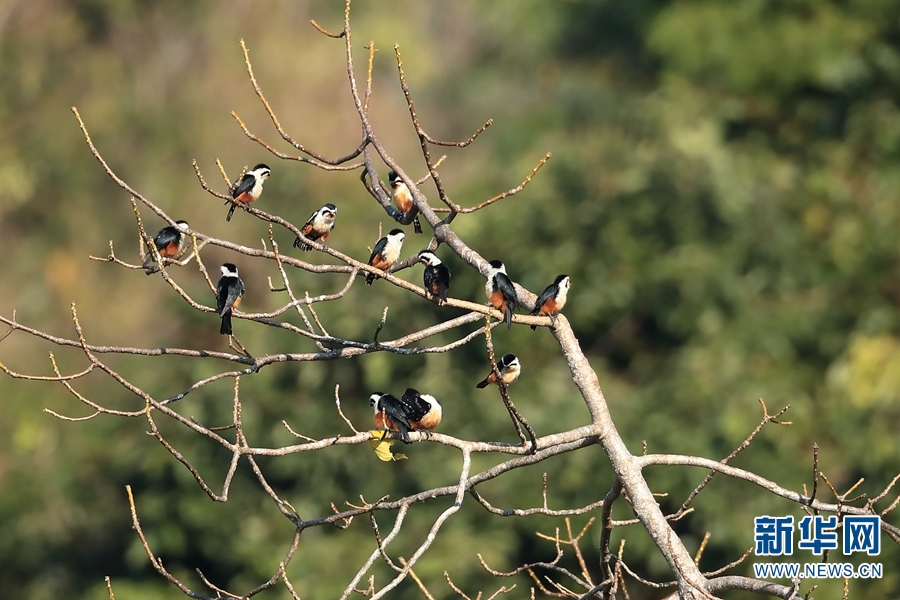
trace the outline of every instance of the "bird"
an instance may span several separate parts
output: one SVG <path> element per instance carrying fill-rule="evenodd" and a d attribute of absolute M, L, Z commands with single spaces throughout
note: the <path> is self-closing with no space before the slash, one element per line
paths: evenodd
<path fill-rule="evenodd" d="M 562 310 L 567 300 L 567 294 L 570 287 L 570 276 L 563 274 L 557 276 L 552 284 L 545 288 L 538 298 L 531 314 L 537 316 L 547 316 L 554 317 Z M 535 330 L 537 325 L 532 325 L 530 329 Z"/>
<path fill-rule="evenodd" d="M 369 265 L 381 270 L 385 271 L 393 265 L 398 260 L 402 247 L 403 242 L 406 234 L 400 229 L 394 229 L 385 236 L 380 239 L 376 244 L 368 262 Z M 368 273 L 366 277 L 366 285 L 371 286 L 373 282 L 378 276 L 373 273 Z"/>
<path fill-rule="evenodd" d="M 509 385 L 518 379 L 521 372 L 521 366 L 517 357 L 511 353 L 505 353 L 497 364 L 500 375 L 500 379 L 505 385 Z M 483 381 L 476 384 L 476 388 L 482 389 L 491 384 L 499 385 L 498 380 L 493 370 L 487 376 Z"/>
<path fill-rule="evenodd" d="M 232 324 L 231 319 L 233 309 L 240 306 L 245 290 L 244 285 L 238 274 L 238 268 L 233 263 L 225 263 L 220 267 L 222 275 L 217 283 L 216 290 L 217 312 L 221 318 L 220 333 L 224 335 L 232 335 Z"/>
<path fill-rule="evenodd" d="M 387 429 L 399 432 L 404 443 L 411 443 L 409 431 L 420 431 L 433 432 L 442 420 L 442 408 L 438 401 L 431 395 L 423 394 L 412 388 L 408 388 L 400 399 L 388 393 L 376 392 L 370 396 L 369 401 L 374 411 L 374 420 L 376 427 Z"/>
<path fill-rule="evenodd" d="M 312 214 L 301 230 L 302 235 L 312 241 L 319 241 L 324 244 L 328 239 L 334 226 L 337 209 L 335 205 L 330 203 L 324 205 Z M 308 251 L 312 250 L 312 246 L 305 242 L 298 236 L 292 245 L 302 251 Z"/>
<path fill-rule="evenodd" d="M 404 443 L 412 443 L 409 436 L 410 424 L 407 416 L 407 412 L 401 400 L 390 394 L 381 392 L 375 392 L 369 397 L 369 402 L 374 411 L 374 422 L 377 427 L 399 432 Z"/>
<path fill-rule="evenodd" d="M 432 396 L 427 394 L 423 394 L 412 388 L 408 388 L 402 396 L 400 401 L 404 408 L 409 426 L 411 430 L 418 430 L 425 431 L 429 433 L 434 432 L 442 419 L 442 408 L 439 402 Z"/>
<path fill-rule="evenodd" d="M 438 297 L 440 303 L 446 302 L 447 296 L 447 291 L 450 287 L 451 275 L 448 267 L 432 252 L 427 250 L 422 250 L 418 255 L 418 261 L 425 265 L 424 278 L 424 285 L 427 295 L 433 300 Z"/>
<path fill-rule="evenodd" d="M 188 222 L 183 220 L 179 220 L 175 222 L 175 226 L 168 226 L 161 229 L 152 240 L 160 257 L 174 259 L 179 257 L 182 253 L 184 249 L 185 233 L 189 228 Z M 147 275 L 150 275 L 159 270 L 150 266 L 154 259 L 153 253 L 149 252 L 142 265 Z"/>
<path fill-rule="evenodd" d="M 408 187 L 402 180 L 395 170 L 390 170 L 388 174 L 388 178 L 390 185 L 392 198 L 396 205 L 398 210 L 405 215 L 413 208 L 413 200 L 412 195 Z M 413 218 L 414 230 L 416 234 L 422 234 L 422 229 L 418 215 Z"/>
<path fill-rule="evenodd" d="M 258 199 L 262 192 L 264 181 L 269 177 L 271 170 L 266 164 L 258 164 L 252 169 L 244 174 L 240 180 L 235 183 L 231 190 L 231 195 L 233 199 L 232 204 L 226 217 L 226 221 L 230 221 L 238 205 L 245 207 Z"/>
<path fill-rule="evenodd" d="M 503 313 L 507 325 L 510 329 L 514 310 L 518 307 L 518 298 L 513 283 L 507 274 L 504 264 L 498 260 L 491 260 L 489 265 L 485 290 L 491 306 Z"/>

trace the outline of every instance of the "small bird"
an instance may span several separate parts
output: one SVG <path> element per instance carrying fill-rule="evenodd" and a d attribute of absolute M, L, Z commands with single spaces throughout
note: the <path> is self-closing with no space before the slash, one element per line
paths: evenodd
<path fill-rule="evenodd" d="M 509 385 L 518 379 L 521 372 L 521 366 L 517 357 L 511 353 L 505 353 L 497 364 L 500 375 L 500 379 L 505 385 Z M 499 385 L 495 374 L 492 369 L 487 377 L 482 381 L 476 384 L 476 388 L 482 389 L 491 384 Z"/>
<path fill-rule="evenodd" d="M 177 220 L 175 226 L 168 226 L 161 229 L 154 238 L 153 242 L 157 249 L 158 253 L 161 258 L 165 258 L 176 259 L 181 255 L 184 249 L 185 233 L 189 228 L 188 222 L 183 220 Z M 142 265 L 147 275 L 151 275 L 159 269 L 149 266 L 154 260 L 152 252 L 148 252 L 148 255 Z"/>
<path fill-rule="evenodd" d="M 442 419 L 442 407 L 433 396 L 426 394 L 421 394 L 416 390 L 412 388 L 407 388 L 400 401 L 404 408 L 409 425 L 411 430 L 420 430 L 428 432 L 434 432 L 436 428 L 440 423 Z"/>
<path fill-rule="evenodd" d="M 413 200 L 412 195 L 408 187 L 394 170 L 390 170 L 388 174 L 388 178 L 391 188 L 392 198 L 396 205 L 398 210 L 405 215 L 413 208 Z M 413 218 L 414 230 L 416 234 L 422 234 L 422 229 L 418 215 Z"/>
<path fill-rule="evenodd" d="M 311 241 L 318 241 L 324 244 L 328 239 L 335 223 L 336 213 L 337 209 L 335 205 L 330 203 L 324 205 L 312 214 L 301 230 L 302 234 Z M 292 245 L 302 251 L 311 251 L 313 247 L 297 237 Z"/>
<path fill-rule="evenodd" d="M 221 318 L 220 333 L 224 335 L 232 335 L 232 323 L 231 319 L 233 309 L 240 306 L 245 290 L 244 285 L 238 274 L 238 268 L 233 263 L 224 263 L 221 267 L 222 275 L 217 283 L 216 290 L 217 312 Z"/>
<path fill-rule="evenodd" d="M 231 194 L 233 201 L 226 218 L 226 221 L 230 221 L 238 205 L 245 207 L 257 200 L 262 193 L 264 181 L 269 177 L 271 170 L 266 164 L 258 164 L 252 169 L 244 174 L 242 178 L 232 187 Z"/>
<path fill-rule="evenodd" d="M 491 260 L 489 265 L 485 290 L 491 306 L 503 313 L 507 326 L 511 328 L 512 317 L 513 313 L 518 306 L 518 297 L 511 279 L 507 275 L 505 266 L 498 260 Z"/>
<path fill-rule="evenodd" d="M 381 392 L 375 392 L 369 397 L 369 402 L 374 411 L 374 422 L 377 427 L 399 432 L 404 443 L 412 443 L 409 436 L 410 424 L 403 403 L 393 395 Z"/>
<path fill-rule="evenodd" d="M 402 247 L 403 242 L 406 234 L 400 229 L 394 229 L 387 235 L 381 238 L 376 244 L 368 262 L 369 265 L 381 270 L 385 271 L 393 265 L 398 260 Z M 372 273 L 368 273 L 366 277 L 366 285 L 371 286 L 373 282 L 378 276 Z"/>
<path fill-rule="evenodd" d="M 437 298 L 439 303 L 446 302 L 447 296 L 447 291 L 450 287 L 450 283 L 451 277 L 449 269 L 432 251 L 424 250 L 418 254 L 418 261 L 425 265 L 424 278 L 424 285 L 426 292 L 432 300 Z"/>
<path fill-rule="evenodd" d="M 531 314 L 537 316 L 547 316 L 554 317 L 562 310 L 567 300 L 567 294 L 570 287 L 570 277 L 564 274 L 557 276 L 552 284 L 545 288 L 538 298 Z M 536 330 L 536 325 L 531 325 L 532 330 Z"/>

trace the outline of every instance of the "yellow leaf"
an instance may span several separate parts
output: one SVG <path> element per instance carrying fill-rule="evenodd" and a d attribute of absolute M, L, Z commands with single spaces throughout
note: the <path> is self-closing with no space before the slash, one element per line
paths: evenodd
<path fill-rule="evenodd" d="M 392 447 L 396 440 L 386 438 L 384 431 L 373 430 L 369 432 L 373 435 L 373 439 L 368 441 L 373 448 L 377 457 L 381 460 L 386 462 L 407 459 L 406 455 L 399 453 L 393 453 Z"/>

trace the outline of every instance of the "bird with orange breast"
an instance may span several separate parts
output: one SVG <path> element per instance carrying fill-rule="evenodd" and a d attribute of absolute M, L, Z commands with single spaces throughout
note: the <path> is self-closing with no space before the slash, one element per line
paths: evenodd
<path fill-rule="evenodd" d="M 370 405 L 374 411 L 374 422 L 377 427 L 399 432 L 403 442 L 408 444 L 412 441 L 409 435 L 409 431 L 418 431 L 433 432 L 442 420 L 442 407 L 434 397 L 426 394 L 421 394 L 413 388 L 408 388 L 400 399 L 388 393 L 378 392 L 371 395 L 369 399 Z"/>
<path fill-rule="evenodd" d="M 262 192 L 264 182 L 269 176 L 271 172 L 270 168 L 264 164 L 258 164 L 252 169 L 244 174 L 240 180 L 231 188 L 231 195 L 233 200 L 225 221 L 230 221 L 237 207 L 240 206 L 245 208 L 258 199 Z"/>
<path fill-rule="evenodd" d="M 516 381 L 521 373 L 521 366 L 517 356 L 511 353 L 505 353 L 497 364 L 500 375 L 500 380 L 507 386 Z M 490 384 L 499 385 L 497 377 L 493 370 L 484 379 L 475 386 L 480 389 L 484 388 Z"/>
<path fill-rule="evenodd" d="M 300 230 L 303 236 L 312 241 L 324 244 L 328 239 L 335 223 L 337 208 L 334 204 L 329 204 L 324 205 L 312 214 L 308 220 Z M 292 245 L 302 251 L 308 251 L 312 250 L 312 246 L 304 241 L 298 236 Z"/>
<path fill-rule="evenodd" d="M 185 248 L 185 236 L 186 232 L 189 228 L 188 222 L 183 220 L 177 220 L 174 226 L 168 226 L 161 229 L 154 238 L 153 242 L 156 248 L 160 258 L 172 259 L 176 259 L 181 256 Z M 142 265 L 147 275 L 151 275 L 159 270 L 158 268 L 151 266 L 155 259 L 151 251 L 146 258 Z"/>
<path fill-rule="evenodd" d="M 388 174 L 388 178 L 390 185 L 392 198 L 396 205 L 398 210 L 405 215 L 413 208 L 413 198 L 408 186 L 402 180 L 395 170 L 391 170 Z M 418 215 L 413 218 L 414 230 L 416 234 L 422 234 L 422 229 Z"/>
<path fill-rule="evenodd" d="M 548 316 L 552 318 L 559 314 L 562 309 L 565 305 L 567 300 L 567 296 L 570 286 L 570 277 L 564 274 L 557 276 L 552 284 L 545 288 L 538 298 L 531 314 L 537 316 Z M 535 330 L 537 325 L 532 325 L 530 329 Z"/>
<path fill-rule="evenodd" d="M 381 392 L 375 392 L 369 397 L 369 402 L 374 411 L 374 422 L 376 427 L 399 432 L 404 443 L 412 443 L 409 434 L 410 426 L 404 406 L 399 399 L 390 394 Z"/>
<path fill-rule="evenodd" d="M 404 406 L 411 430 L 419 430 L 433 433 L 442 420 L 442 407 L 434 397 L 427 394 L 423 394 L 412 388 L 408 388 L 401 398 L 401 402 Z"/>
<path fill-rule="evenodd" d="M 400 254 L 405 236 L 405 233 L 399 229 L 394 229 L 389 233 L 377 242 L 370 257 L 368 264 L 380 270 L 385 271 L 391 267 L 398 259 Z M 379 276 L 373 273 L 368 273 L 366 277 L 366 285 L 372 286 L 373 281 Z"/>
<path fill-rule="evenodd" d="M 423 250 L 417 255 L 418 261 L 425 265 L 423 280 L 426 296 L 433 301 L 439 304 L 447 301 L 447 291 L 450 287 L 451 275 L 448 267 L 432 252 L 427 250 Z"/>
<path fill-rule="evenodd" d="M 487 281 L 485 287 L 485 291 L 491 306 L 502 313 L 508 328 L 511 328 L 512 317 L 513 313 L 518 306 L 518 297 L 513 284 L 506 272 L 504 264 L 498 260 L 493 260 L 488 263 Z"/>

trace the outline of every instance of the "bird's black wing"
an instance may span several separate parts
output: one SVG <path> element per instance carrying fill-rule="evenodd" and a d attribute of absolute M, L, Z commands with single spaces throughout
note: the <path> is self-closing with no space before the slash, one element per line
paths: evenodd
<path fill-rule="evenodd" d="M 446 265 L 441 264 L 433 267 L 426 266 L 424 277 L 425 286 L 431 294 L 435 294 L 435 287 L 437 290 L 437 294 L 444 303 L 447 298 L 447 291 L 450 287 L 450 272 Z"/>
<path fill-rule="evenodd" d="M 404 406 L 409 422 L 420 421 L 431 409 L 431 405 L 423 399 L 418 391 L 412 388 L 407 388 L 402 397 L 401 402 Z"/>
<path fill-rule="evenodd" d="M 430 266 L 426 266 L 424 271 L 423 280 L 424 286 L 429 294 L 434 295 L 434 291 L 440 287 L 435 285 L 435 284 L 439 282 L 439 276 L 436 268 Z"/>
<path fill-rule="evenodd" d="M 376 244 L 371 255 L 369 259 L 369 264 L 371 265 L 373 261 L 378 254 L 383 254 L 388 241 L 388 237 L 382 237 Z"/>
<path fill-rule="evenodd" d="M 255 183 L 255 176 L 249 174 L 245 174 L 238 183 L 234 185 L 231 191 L 232 198 L 236 198 L 243 193 L 248 192 L 252 189 Z"/>
<path fill-rule="evenodd" d="M 226 290 L 224 285 L 217 286 L 217 307 L 220 317 L 231 310 L 238 297 L 242 296 L 244 292 L 244 286 L 242 281 L 238 278 L 229 278 L 229 280 L 234 281 L 234 285 L 228 285 Z M 222 280 L 220 280 L 219 284 L 223 284 Z"/>
<path fill-rule="evenodd" d="M 396 425 L 401 435 L 401 437 L 405 443 L 411 443 L 411 439 L 409 438 L 410 420 L 408 416 L 403 401 L 389 394 L 385 394 L 380 401 L 380 406 L 386 417 Z"/>
<path fill-rule="evenodd" d="M 169 226 L 160 230 L 154 238 L 154 243 L 159 251 L 173 242 L 177 242 L 179 238 L 179 233 L 175 227 Z"/>
<path fill-rule="evenodd" d="M 515 309 L 518 305 L 518 297 L 514 286 L 510 278 L 505 273 L 497 273 L 495 276 L 497 285 L 507 302 Z"/>
<path fill-rule="evenodd" d="M 308 251 L 312 249 L 310 245 L 305 242 L 298 236 L 293 243 L 293 247 L 297 248 L 303 251 Z M 310 217 L 304 225 L 300 230 L 303 234 L 303 235 L 308 236 L 305 230 L 308 226 L 312 226 L 317 215 L 319 211 L 317 209 Z"/>
<path fill-rule="evenodd" d="M 228 280 L 223 277 L 217 283 L 216 292 L 217 310 L 217 314 L 221 315 L 223 312 L 226 304 L 227 294 L 227 288 Z"/>
<path fill-rule="evenodd" d="M 518 306 L 518 297 L 511 279 L 505 274 L 501 272 L 495 275 L 495 281 L 497 286 L 506 300 L 507 304 L 505 316 L 505 320 L 509 329 L 511 326 L 512 314 Z"/>
<path fill-rule="evenodd" d="M 552 284 L 545 288 L 538 298 L 531 313 L 533 315 L 537 315 L 543 305 L 557 294 L 558 290 L 558 286 L 556 284 Z"/>
<path fill-rule="evenodd" d="M 383 236 L 376 244 L 374 249 L 369 259 L 368 264 L 372 266 L 377 255 L 383 255 L 389 238 Z M 371 285 L 378 276 L 372 273 L 367 273 L 365 281 L 366 285 Z"/>

